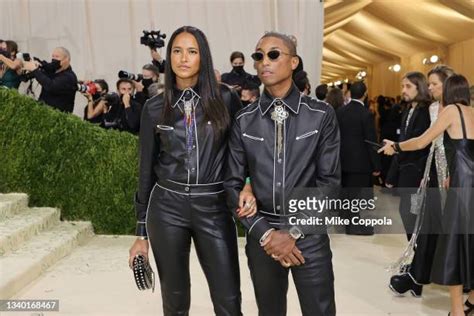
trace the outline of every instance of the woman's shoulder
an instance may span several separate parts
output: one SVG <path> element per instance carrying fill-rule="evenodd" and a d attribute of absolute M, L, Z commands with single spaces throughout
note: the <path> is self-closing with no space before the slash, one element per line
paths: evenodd
<path fill-rule="evenodd" d="M 160 116 L 161 113 L 164 106 L 164 93 L 161 93 L 150 98 L 146 101 L 143 107 L 143 112 L 147 114 L 145 115 L 149 115 L 153 118 L 156 118 Z"/>

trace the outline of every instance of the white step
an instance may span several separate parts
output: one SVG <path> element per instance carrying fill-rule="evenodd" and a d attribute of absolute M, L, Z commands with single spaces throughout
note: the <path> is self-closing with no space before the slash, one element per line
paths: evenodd
<path fill-rule="evenodd" d="M 28 195 L 23 193 L 10 193 L 6 194 L 0 194 L 0 221 L 4 220 L 20 212 L 28 207 Z"/>
<path fill-rule="evenodd" d="M 6 255 L 10 251 L 17 249 L 22 246 L 22 244 L 40 232 L 50 228 L 59 223 L 60 215 L 60 210 L 53 208 L 30 208 L 32 209 L 27 209 L 7 219 L 0 222 L 0 256 Z"/>
<path fill-rule="evenodd" d="M 0 257 L 0 299 L 8 299 L 31 282 L 37 278 L 48 268 L 62 258 L 71 253 L 75 247 L 88 241 L 93 235 L 93 230 L 90 222 L 61 222 L 49 230 L 41 233 L 22 245 L 21 249 L 11 252 L 6 256 Z"/>

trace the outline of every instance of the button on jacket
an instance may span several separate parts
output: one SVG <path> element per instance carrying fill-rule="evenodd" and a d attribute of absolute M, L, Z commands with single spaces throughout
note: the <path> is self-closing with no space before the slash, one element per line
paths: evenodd
<path fill-rule="evenodd" d="M 243 186 L 248 172 L 254 194 L 257 198 L 258 212 L 255 217 L 241 219 L 249 234 L 255 238 L 260 239 L 264 233 L 278 222 L 283 210 L 287 196 L 293 188 L 316 187 L 336 187 L 340 185 L 340 138 L 338 124 L 334 110 L 326 104 L 315 100 L 300 93 L 293 84 L 287 96 L 282 99 L 274 98 L 265 91 L 260 99 L 241 110 L 236 116 L 232 129 L 229 144 L 228 164 L 224 186 L 228 195 L 228 205 L 233 212 L 238 208 L 239 194 Z M 283 105 L 289 114 L 284 122 L 282 134 L 283 138 L 281 154 L 278 156 L 278 136 L 277 123 L 271 118 L 274 107 L 279 104 Z"/>
<path fill-rule="evenodd" d="M 183 91 L 174 90 L 172 109 L 174 115 L 173 124 L 167 125 L 162 124 L 162 117 L 164 105 L 164 94 L 158 95 L 148 100 L 143 108 L 140 126 L 140 153 L 139 184 L 135 202 L 137 219 L 137 236 L 146 236 L 145 221 L 148 200 L 155 183 L 159 180 L 168 180 L 181 184 L 199 185 L 204 184 L 222 184 L 224 175 L 223 171 L 227 150 L 227 136 L 222 138 L 215 145 L 215 139 L 211 121 L 204 121 L 204 114 L 200 99 L 199 91 L 195 91 L 189 88 Z M 193 137 L 192 148 L 188 156 L 184 118 L 184 99 L 192 100 L 194 105 L 193 118 Z M 237 94 L 222 84 L 220 88 L 223 101 L 228 107 L 228 111 L 232 118 L 237 111 L 241 109 L 241 104 Z"/>

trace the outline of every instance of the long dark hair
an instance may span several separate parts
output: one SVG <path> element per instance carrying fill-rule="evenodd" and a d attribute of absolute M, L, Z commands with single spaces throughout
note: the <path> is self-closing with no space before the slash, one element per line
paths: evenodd
<path fill-rule="evenodd" d="M 168 125 L 172 124 L 173 120 L 173 90 L 176 84 L 176 75 L 173 71 L 171 65 L 171 53 L 174 40 L 180 34 L 184 32 L 188 33 L 194 36 L 197 42 L 200 56 L 200 67 L 197 88 L 201 97 L 200 101 L 203 108 L 204 116 L 204 121 L 211 121 L 213 125 L 216 141 L 225 135 L 230 125 L 230 116 L 226 106 L 223 102 L 218 84 L 215 76 L 211 53 L 207 39 L 204 33 L 200 30 L 191 26 L 184 26 L 177 29 L 172 35 L 169 41 L 166 52 L 165 77 L 164 97 L 165 105 L 163 111 L 164 122 Z"/>
<path fill-rule="evenodd" d="M 430 93 L 428 89 L 428 85 L 426 77 L 422 73 L 418 72 L 408 72 L 403 78 L 407 79 L 413 84 L 417 87 L 418 94 L 417 95 L 413 101 L 418 102 L 419 106 L 427 106 L 430 104 L 431 98 Z"/>
<path fill-rule="evenodd" d="M 443 102 L 444 106 L 457 103 L 462 104 L 466 106 L 470 106 L 470 97 L 469 84 L 466 78 L 463 75 L 455 74 L 447 78 L 443 85 Z"/>

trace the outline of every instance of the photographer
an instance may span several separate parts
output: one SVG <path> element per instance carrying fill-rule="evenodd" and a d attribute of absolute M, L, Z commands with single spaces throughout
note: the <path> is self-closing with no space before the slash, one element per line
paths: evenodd
<path fill-rule="evenodd" d="M 254 85 L 260 86 L 261 83 L 259 77 L 255 76 L 248 73 L 244 70 L 245 58 L 243 53 L 238 51 L 234 51 L 230 57 L 230 61 L 232 66 L 232 70 L 228 73 L 224 73 L 221 78 L 222 82 L 227 84 L 234 88 L 240 95 L 243 86 L 247 83 L 256 84 Z"/>
<path fill-rule="evenodd" d="M 137 134 L 139 130 L 141 110 L 141 104 L 132 98 L 134 91 L 134 82 L 129 79 L 119 79 L 117 82 L 117 89 L 118 93 L 111 93 L 104 96 L 106 107 L 106 109 L 102 126 L 107 129 L 116 129 L 121 131 L 125 131 Z"/>
<path fill-rule="evenodd" d="M 165 65 L 166 63 L 165 59 L 162 58 L 160 54 L 157 50 L 156 48 L 150 48 L 150 51 L 152 59 L 152 64 L 159 69 L 159 73 L 164 73 L 165 69 Z"/>
<path fill-rule="evenodd" d="M 260 97 L 260 92 L 259 87 L 260 86 L 255 83 L 251 82 L 246 82 L 242 88 L 241 93 L 241 99 L 240 97 L 243 107 L 244 107 L 254 102 Z"/>
<path fill-rule="evenodd" d="M 142 81 L 133 81 L 134 83 L 136 93 L 135 94 L 135 100 L 143 106 L 147 100 L 155 94 L 150 93 L 150 89 L 149 89 L 151 85 L 158 82 L 159 78 L 159 68 L 152 64 L 147 64 L 142 67 Z"/>
<path fill-rule="evenodd" d="M 8 88 L 18 89 L 21 82 L 20 76 L 21 72 L 21 61 L 15 57 L 18 52 L 18 45 L 13 41 L 8 40 L 3 42 L 3 39 L 0 43 L 0 86 L 4 86 Z"/>
<path fill-rule="evenodd" d="M 147 31 L 143 30 L 143 35 L 140 39 L 141 44 L 149 47 L 152 59 L 152 64 L 158 68 L 160 73 L 164 73 L 165 69 L 165 61 L 157 50 L 158 49 L 164 47 L 165 44 L 164 39 L 166 38 L 166 34 L 162 34 L 160 30 L 154 31 Z"/>
<path fill-rule="evenodd" d="M 109 92 L 109 88 L 107 82 L 102 79 L 98 79 L 91 82 L 85 82 L 86 86 L 93 84 L 93 89 L 88 89 L 82 94 L 88 99 L 88 103 L 84 110 L 84 120 L 96 124 L 102 124 L 103 120 L 103 115 L 106 111 L 106 105 L 103 96 Z"/>
<path fill-rule="evenodd" d="M 48 105 L 61 111 L 73 113 L 75 95 L 77 90 L 77 78 L 70 65 L 70 53 L 65 47 L 58 47 L 53 50 L 51 63 L 45 63 L 41 64 L 35 61 L 24 62 L 23 69 L 31 72 L 32 75 L 42 87 L 42 91 L 38 100 L 42 101 Z"/>

